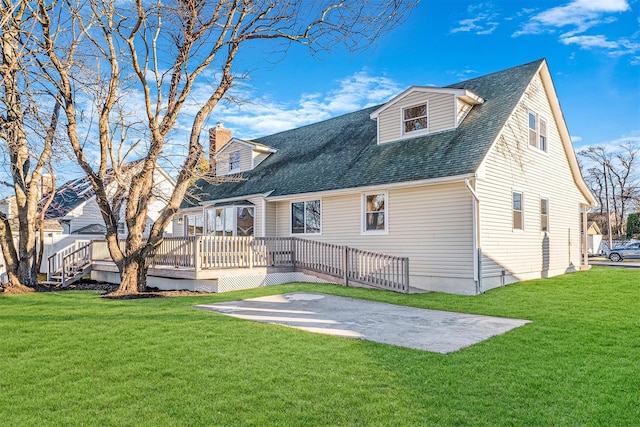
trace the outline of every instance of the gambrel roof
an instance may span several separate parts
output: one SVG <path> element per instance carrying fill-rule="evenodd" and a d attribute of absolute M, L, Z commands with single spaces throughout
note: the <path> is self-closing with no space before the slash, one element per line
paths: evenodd
<path fill-rule="evenodd" d="M 243 173 L 244 181 L 213 183 L 199 182 L 197 187 L 203 190 L 198 200 L 215 200 L 239 198 L 251 194 L 268 194 L 273 197 L 379 185 L 470 176 L 476 172 L 523 96 L 530 82 L 546 61 L 542 59 L 530 63 L 451 85 L 445 89 L 468 91 L 485 101 L 473 107 L 462 123 L 453 130 L 382 144 L 377 144 L 377 123 L 369 117 L 387 104 L 375 106 L 317 123 L 257 139 L 256 141 L 278 150 L 254 169 Z M 192 201 L 184 201 L 182 208 L 188 208 L 197 205 Z"/>

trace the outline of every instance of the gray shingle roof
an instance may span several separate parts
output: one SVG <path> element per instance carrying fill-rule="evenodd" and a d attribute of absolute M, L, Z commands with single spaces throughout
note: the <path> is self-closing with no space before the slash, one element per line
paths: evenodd
<path fill-rule="evenodd" d="M 474 173 L 517 104 L 544 59 L 533 62 L 448 86 L 450 88 L 468 89 L 484 99 L 484 104 L 475 106 L 457 129 L 436 134 L 380 145 L 376 144 L 376 122 L 368 117 L 379 105 L 310 125 L 257 139 L 256 141 L 278 150 L 253 170 L 243 173 L 244 181 L 215 183 L 199 182 L 200 200 L 216 200 L 270 192 L 272 196 L 290 195 L 356 187 L 440 178 Z M 194 201 L 185 201 L 182 208 L 194 206 Z"/>

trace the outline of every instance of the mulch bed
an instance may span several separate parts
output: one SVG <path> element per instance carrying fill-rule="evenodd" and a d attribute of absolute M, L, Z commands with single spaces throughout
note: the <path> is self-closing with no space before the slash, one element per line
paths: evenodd
<path fill-rule="evenodd" d="M 62 292 L 80 290 L 100 291 L 103 298 L 112 299 L 128 299 L 151 298 L 166 297 L 185 296 L 202 295 L 201 292 L 186 291 L 182 290 L 178 291 L 163 291 L 156 288 L 148 288 L 146 292 L 136 294 L 116 295 L 111 294 L 118 289 L 118 285 L 90 280 L 82 280 L 66 287 L 41 284 L 32 289 L 36 292 Z M 2 293 L 0 287 L 0 294 Z"/>

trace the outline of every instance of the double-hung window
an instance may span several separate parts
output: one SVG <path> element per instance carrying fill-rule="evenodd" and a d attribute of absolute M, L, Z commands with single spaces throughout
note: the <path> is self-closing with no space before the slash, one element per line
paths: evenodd
<path fill-rule="evenodd" d="M 548 140 L 547 129 L 548 131 L 547 121 L 541 117 L 535 112 L 529 111 L 528 117 L 528 121 L 529 143 L 530 147 L 539 149 L 540 150 L 546 152 L 548 151 Z"/>
<path fill-rule="evenodd" d="M 321 204 L 319 199 L 311 201 L 295 202 L 291 204 L 291 234 L 319 234 L 321 231 Z"/>
<path fill-rule="evenodd" d="M 372 193 L 364 195 L 364 205 L 363 232 L 367 233 L 374 232 L 386 232 L 388 228 L 387 203 L 387 195 L 386 191 L 381 193 Z"/>
<path fill-rule="evenodd" d="M 523 196 L 522 192 L 513 191 L 512 196 L 512 201 L 513 223 L 513 230 L 524 230 L 523 221 Z"/>
<path fill-rule="evenodd" d="M 531 147 L 538 148 L 538 114 L 530 111 L 528 116 L 529 128 L 529 144 Z"/>
<path fill-rule="evenodd" d="M 548 148 L 547 147 L 547 121 L 541 118 L 539 120 L 540 135 L 539 133 L 539 146 L 538 148 L 542 151 L 547 152 Z"/>
<path fill-rule="evenodd" d="M 549 226 L 549 200 L 545 198 L 541 198 L 540 201 L 540 214 L 541 232 L 548 232 Z"/>
<path fill-rule="evenodd" d="M 240 151 L 234 151 L 236 152 L 232 152 L 229 156 L 229 171 L 235 171 L 240 169 Z"/>
<path fill-rule="evenodd" d="M 423 130 L 426 130 L 428 127 L 428 108 L 426 103 L 406 108 L 404 108 L 402 113 L 403 119 L 403 132 L 406 133 Z"/>

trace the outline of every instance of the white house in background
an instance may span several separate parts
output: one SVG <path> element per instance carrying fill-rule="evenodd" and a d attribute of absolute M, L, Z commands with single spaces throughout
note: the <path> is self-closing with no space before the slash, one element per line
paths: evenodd
<path fill-rule="evenodd" d="M 214 184 L 199 181 L 200 202 L 186 201 L 174 222 L 173 235 L 241 235 L 249 230 L 255 237 L 299 237 L 409 258 L 410 286 L 415 289 L 474 294 L 517 281 L 552 276 L 588 267 L 586 240 L 586 212 L 597 202 L 583 180 L 546 61 L 544 59 L 440 88 L 414 85 L 385 104 L 252 141 L 231 138 L 229 131 L 220 127 L 212 130 L 212 157 L 216 162 L 217 175 L 242 178 Z"/>
<path fill-rule="evenodd" d="M 67 182 L 56 189 L 55 196 L 45 214 L 45 219 L 58 221 L 63 229 L 63 234 L 78 236 L 88 235 L 104 237 L 106 229 L 91 183 L 87 177 L 81 177 Z M 154 194 L 148 208 L 147 226 L 145 230 L 145 234 L 149 232 L 151 224 L 159 217 L 160 212 L 164 207 L 175 185 L 174 181 L 162 168 L 157 167 L 154 176 Z M 124 221 L 124 207 L 123 205 L 121 219 L 118 225 L 118 234 L 125 237 L 127 233 L 126 225 Z M 107 193 L 114 193 L 117 183 L 112 179 L 107 181 Z M 138 162 L 130 162 L 131 167 L 135 167 Z M 171 235 L 171 226 L 167 231 L 167 235 Z"/>

